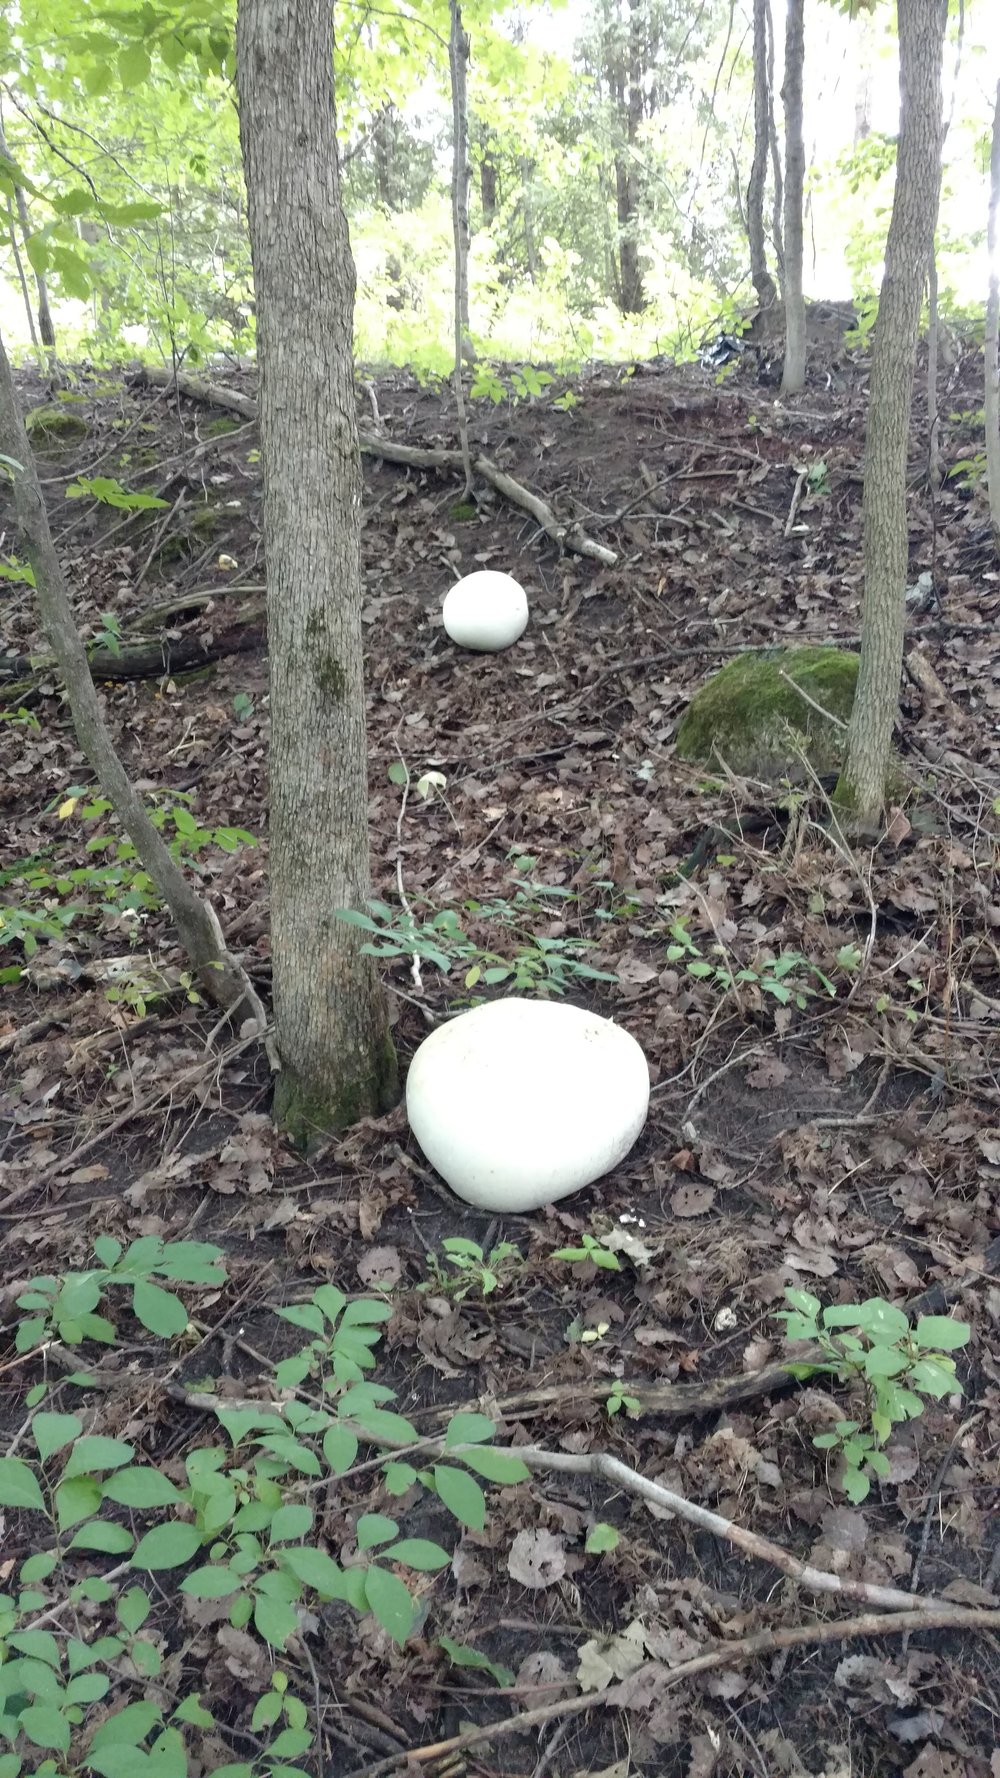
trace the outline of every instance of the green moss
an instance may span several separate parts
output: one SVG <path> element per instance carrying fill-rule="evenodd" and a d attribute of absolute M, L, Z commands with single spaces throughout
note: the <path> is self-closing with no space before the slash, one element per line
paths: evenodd
<path fill-rule="evenodd" d="M 451 507 L 449 516 L 454 522 L 463 523 L 472 523 L 478 521 L 478 508 L 472 502 L 460 502 Z"/>
<path fill-rule="evenodd" d="M 703 763 L 720 762 L 741 773 L 763 777 L 802 775 L 801 752 L 817 773 L 840 769 L 846 742 L 845 727 L 853 705 L 859 662 L 857 654 L 824 647 L 785 648 L 739 656 L 723 668 L 694 695 L 677 732 L 676 749 L 681 758 Z M 796 685 L 807 695 L 799 696 Z"/>
<path fill-rule="evenodd" d="M 343 1069 L 324 1080 L 322 1087 L 312 1087 L 291 1067 L 283 1065 L 276 1078 L 272 1112 L 274 1122 L 297 1150 L 307 1154 L 332 1134 L 344 1131 L 364 1118 L 390 1110 L 399 1101 L 400 1085 L 397 1058 L 391 1036 L 387 1033 L 376 1045 L 372 1055 L 349 1076 Z"/>
<path fill-rule="evenodd" d="M 343 699 L 348 678 L 341 663 L 332 653 L 327 652 L 318 657 L 316 668 L 316 682 L 324 697 L 331 701 L 339 702 Z"/>
<path fill-rule="evenodd" d="M 51 443 L 74 440 L 86 436 L 88 429 L 87 421 L 81 414 L 62 404 L 49 404 L 31 410 L 25 416 L 25 429 L 32 442 L 36 447 Z"/>
<path fill-rule="evenodd" d="M 205 504 L 190 511 L 189 522 L 192 529 L 206 534 L 216 529 L 221 522 L 221 515 L 218 508 Z"/>

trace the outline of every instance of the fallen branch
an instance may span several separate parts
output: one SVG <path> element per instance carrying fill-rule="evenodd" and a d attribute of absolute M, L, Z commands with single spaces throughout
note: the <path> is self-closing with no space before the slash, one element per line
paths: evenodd
<path fill-rule="evenodd" d="M 597 560 L 608 566 L 614 566 L 618 561 L 617 553 L 586 535 L 577 523 L 560 523 L 547 503 L 484 456 L 477 456 L 473 464 L 475 471 L 509 501 L 529 513 L 547 535 L 563 549 Z M 158 367 L 140 366 L 131 380 L 166 389 L 175 388 L 186 397 L 252 418 L 256 417 L 257 407 L 252 398 L 189 375 Z M 400 444 L 383 437 L 361 431 L 358 438 L 363 452 L 406 467 L 464 472 L 462 453 L 454 450 L 425 448 Z"/>
<path fill-rule="evenodd" d="M 423 1766 L 446 1755 L 456 1754 L 483 1742 L 519 1735 L 555 1720 L 576 1716 L 593 1707 L 628 1709 L 639 1687 L 653 1673 L 656 1679 L 657 1696 L 705 1672 L 795 1647 L 840 1642 L 865 1637 L 896 1635 L 927 1629 L 962 1629 L 984 1632 L 1000 1628 L 1000 1610 L 977 1610 L 945 1606 L 926 1611 L 902 1610 L 891 1613 L 868 1613 L 849 1619 L 761 1631 L 731 1643 L 723 1644 L 670 1669 L 659 1662 L 646 1663 L 626 1680 L 599 1692 L 589 1692 L 488 1723 L 439 1742 L 405 1750 L 355 1770 L 346 1778 L 385 1778 L 403 1765 Z"/>

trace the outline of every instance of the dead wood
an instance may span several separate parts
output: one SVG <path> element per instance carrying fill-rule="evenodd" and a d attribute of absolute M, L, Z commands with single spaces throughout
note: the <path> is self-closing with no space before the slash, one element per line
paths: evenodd
<path fill-rule="evenodd" d="M 564 550 L 594 559 L 610 567 L 617 564 L 617 553 L 586 535 L 576 522 L 563 523 L 556 517 L 548 503 L 481 454 L 474 459 L 473 467 L 478 475 L 511 503 L 528 512 L 546 534 Z M 247 418 L 256 418 L 257 408 L 253 398 L 192 376 L 155 367 L 141 366 L 133 373 L 132 381 L 166 389 L 176 388 L 182 396 L 235 412 Z M 461 451 L 408 446 L 380 436 L 359 432 L 362 452 L 403 466 L 465 473 Z"/>

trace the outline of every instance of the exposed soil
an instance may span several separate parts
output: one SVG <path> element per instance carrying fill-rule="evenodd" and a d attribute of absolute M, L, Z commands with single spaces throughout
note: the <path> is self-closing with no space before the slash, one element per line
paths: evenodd
<path fill-rule="evenodd" d="M 397 862 L 414 907 L 455 906 L 476 942 L 509 958 L 526 935 L 595 941 L 585 960 L 617 980 L 569 979 L 569 999 L 617 1018 L 644 1044 L 655 1088 L 644 1136 L 614 1175 L 544 1213 L 497 1224 L 435 1190 L 399 1110 L 302 1164 L 270 1129 L 268 1064 L 176 986 L 182 963 L 161 915 L 84 915 L 0 991 L 0 1208 L 8 1340 L 26 1278 L 87 1265 L 95 1235 L 211 1239 L 229 1256 L 224 1292 L 186 1291 L 202 1343 L 168 1353 L 123 1314 L 105 1393 L 58 1398 L 160 1462 L 206 1440 L 205 1415 L 180 1400 L 177 1383 L 266 1398 L 272 1364 L 302 1342 L 273 1312 L 329 1279 L 353 1294 L 397 1276 L 380 1377 L 421 1430 L 439 1430 L 438 1410 L 479 1404 L 500 1417 L 504 1440 L 614 1455 L 670 1489 L 843 1578 L 995 1610 L 1000 1604 L 1000 1117 L 999 580 L 981 495 L 927 490 L 921 389 L 912 429 L 911 582 L 929 571 L 934 592 L 912 601 L 898 749 L 912 786 L 876 847 L 854 858 L 837 839 L 820 785 L 784 792 L 679 764 L 671 740 L 691 691 L 737 650 L 810 640 L 856 644 L 860 625 L 862 452 L 867 366 L 836 344 L 817 354 L 806 395 L 781 406 L 748 364 L 720 384 L 699 368 L 609 370 L 580 382 L 569 412 L 546 401 L 474 411 L 476 446 L 619 555 L 614 567 L 558 552 L 528 517 L 485 489 L 470 519 L 453 482 L 367 457 L 364 561 L 374 893 L 395 904 Z M 331 1775 L 558 1698 L 587 1645 L 641 1622 L 649 1682 L 614 1708 L 594 1707 L 467 1750 L 470 1774 L 598 1774 L 998 1778 L 1000 1651 L 995 1630 L 935 1630 L 780 1646 L 780 1632 L 860 1609 L 797 1587 L 762 1561 L 598 1478 L 544 1474 L 494 1494 L 485 1532 L 464 1535 L 452 1569 L 426 1582 L 427 1621 L 401 1651 L 372 1620 L 329 1606 L 307 1627 Z M 267 687 L 256 430 L 224 413 L 104 374 L 79 371 L 71 394 L 88 436 L 46 448 L 39 461 L 81 628 L 156 639 L 162 671 L 103 684 L 104 705 L 125 765 L 147 791 L 185 792 L 201 824 L 248 829 L 257 847 L 200 850 L 195 868 L 265 999 L 269 985 L 266 873 Z M 873 1296 L 954 1313 L 973 1329 L 958 1366 L 963 1388 L 894 1433 L 888 1479 L 851 1508 L 811 1439 L 849 1411 L 843 1389 L 789 1379 L 741 1402 L 715 1389 L 782 1356 L 777 1310 L 789 1285 L 844 1304 Z M 26 664 L 44 649 L 29 591 L 1 581 L 0 709 L 33 717 L 0 722 L 2 871 L 43 850 L 55 875 L 91 861 L 86 841 L 111 829 L 64 806 L 68 788 L 91 783 L 53 677 Z M 221 1757 L 241 1759 L 260 1682 L 218 1637 L 226 1610 L 182 1600 L 168 1574 L 154 1590 L 154 1625 L 180 1690 L 199 1682 L 232 1730 Z M 485 565 L 509 570 L 527 587 L 532 623 L 515 650 L 493 658 L 455 652 L 440 627 L 440 599 L 457 575 Z M 455 447 L 451 397 L 402 376 L 359 380 L 360 422 L 400 442 Z M 430 1495 L 400 1511 L 368 1471 L 326 1498 L 321 1536 L 338 1559 L 361 1512 L 395 1511 L 407 1533 L 458 1544 L 457 1528 Z M 487 1297 L 430 1287 L 426 1254 L 455 1233 L 526 1256 Z M 404 957 L 387 974 L 401 1061 L 466 991 L 428 964 L 417 987 Z M 957 356 L 943 401 L 946 463 L 974 455 L 982 366 L 973 347 Z M 768 1628 L 778 1644 L 670 1688 L 666 1671 L 701 1652 Z M 139 1007 L 106 997 L 111 959 L 173 973 L 174 990 Z M 75 477 L 109 476 L 170 503 L 138 516 L 64 493 Z M 3 1426 L 14 1435 L 45 1361 L 0 1356 Z M 449 1667 L 434 1642 L 442 1632 L 515 1669 L 521 1690 L 506 1697 L 486 1674 Z M 618 1273 L 551 1259 L 586 1230 L 629 1237 Z M 481 908 L 522 884 L 572 889 L 572 898 L 529 905 L 518 936 Z M 729 990 L 667 954 L 680 917 L 704 960 L 751 975 Z M 444 774 L 444 795 L 401 807 L 389 766 Z M 536 1587 L 508 1571 L 514 1537 L 546 1534 Z M 790 1005 L 766 989 L 767 961 L 792 955 Z M 602 1402 L 614 1380 L 649 1406 L 609 1417 Z M 665 1412 L 657 1388 L 701 1386 L 700 1405 Z M 595 1521 L 621 1531 L 613 1553 L 583 1554 Z M 13 1513 L 3 1559 L 20 1560 L 31 1530 Z M 311 1702 L 312 1668 L 293 1647 L 283 1661 Z M 213 379 L 252 395 L 253 373 L 221 369 Z M 0 902 L 20 903 L 24 880 L 5 877 Z M 24 405 L 41 404 L 43 385 L 23 376 Z"/>

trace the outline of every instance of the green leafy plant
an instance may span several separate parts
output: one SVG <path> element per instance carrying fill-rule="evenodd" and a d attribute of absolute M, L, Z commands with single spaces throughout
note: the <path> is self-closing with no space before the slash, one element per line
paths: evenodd
<path fill-rule="evenodd" d="M 418 1290 L 432 1290 L 461 1301 L 475 1288 L 484 1297 L 489 1295 L 523 1268 L 525 1261 L 520 1249 L 513 1243 L 501 1242 L 486 1255 L 478 1243 L 463 1237 L 448 1237 L 442 1240 L 443 1260 L 430 1250 L 425 1255 L 432 1277 L 418 1286 Z"/>
<path fill-rule="evenodd" d="M 641 1400 L 628 1392 L 624 1381 L 617 1381 L 612 1387 L 604 1403 L 607 1416 L 612 1417 L 623 1411 L 628 1418 L 637 1418 L 642 1412 Z"/>
<path fill-rule="evenodd" d="M 53 1337 L 72 1347 L 88 1340 L 114 1345 L 116 1326 L 98 1310 L 105 1293 L 118 1287 L 129 1291 L 131 1311 L 144 1327 L 161 1338 L 174 1338 L 186 1332 L 188 1314 L 179 1296 L 152 1280 L 157 1279 L 218 1287 L 226 1278 L 220 1250 L 209 1244 L 191 1241 L 165 1242 L 158 1236 L 142 1236 L 124 1249 L 113 1237 L 101 1236 L 93 1243 L 97 1265 L 85 1271 L 34 1278 L 16 1300 L 18 1307 L 32 1312 L 18 1324 L 15 1345 L 17 1351 L 26 1354 Z"/>
<path fill-rule="evenodd" d="M 727 962 L 714 962 L 704 956 L 701 946 L 691 937 L 685 916 L 679 916 L 669 924 L 670 943 L 666 955 L 669 962 L 684 961 L 686 972 L 695 978 L 707 980 L 724 991 L 738 993 L 741 986 L 753 987 L 784 1005 L 793 1004 L 802 1010 L 817 993 L 812 980 L 817 981 L 829 997 L 836 998 L 837 990 L 831 979 L 818 965 L 798 951 L 782 951 L 777 958 L 763 960 L 759 966 L 747 966 L 733 971 Z M 846 972 L 854 972 L 860 961 L 860 953 L 855 945 L 845 945 L 837 952 L 836 963 Z M 715 945 L 712 949 L 722 955 L 722 947 Z"/>
<path fill-rule="evenodd" d="M 105 477 L 80 477 L 66 487 L 66 497 L 72 499 L 89 497 L 101 503 L 122 511 L 135 512 L 167 509 L 170 502 L 150 494 L 126 491 L 116 479 Z"/>
<path fill-rule="evenodd" d="M 621 1271 L 620 1263 L 616 1253 L 606 1247 L 600 1240 L 588 1233 L 582 1233 L 579 1246 L 559 1248 L 551 1254 L 550 1258 L 576 1264 L 589 1262 L 601 1269 Z"/>
<path fill-rule="evenodd" d="M 784 1293 L 790 1309 L 778 1312 L 787 1340 L 807 1340 L 819 1346 L 821 1359 L 789 1362 L 788 1370 L 800 1378 L 826 1372 L 844 1385 L 857 1385 L 863 1392 L 867 1411 L 866 1420 L 838 1420 L 832 1431 L 814 1436 L 813 1443 L 818 1449 L 838 1453 L 842 1464 L 841 1484 L 850 1501 L 860 1504 L 870 1492 L 872 1478 L 887 1476 L 890 1466 L 883 1448 L 895 1425 L 923 1414 L 925 1396 L 937 1399 L 962 1390 L 950 1353 L 964 1347 L 970 1336 L 969 1326 L 944 1316 L 920 1317 L 913 1327 L 904 1311 L 876 1297 L 859 1304 L 825 1306 L 810 1292 L 789 1289 Z"/>
<path fill-rule="evenodd" d="M 99 618 L 99 622 L 87 644 L 88 654 L 101 648 L 116 659 L 121 657 L 121 632 L 119 620 L 113 612 L 102 612 Z"/>
<path fill-rule="evenodd" d="M 481 947 L 466 934 L 455 909 L 445 909 L 423 922 L 410 912 L 395 910 L 382 901 L 372 900 L 367 914 L 348 909 L 337 909 L 335 917 L 358 926 L 373 936 L 361 947 L 366 954 L 383 958 L 419 957 L 448 973 L 460 965 L 464 968 L 463 983 L 467 989 L 505 984 L 516 994 L 561 995 L 578 979 L 614 981 L 618 978 L 583 961 L 594 942 L 581 938 L 549 938 L 536 934 L 516 945 L 512 958 Z M 497 919 L 504 904 L 471 903 L 468 910 L 483 920 Z"/>

